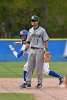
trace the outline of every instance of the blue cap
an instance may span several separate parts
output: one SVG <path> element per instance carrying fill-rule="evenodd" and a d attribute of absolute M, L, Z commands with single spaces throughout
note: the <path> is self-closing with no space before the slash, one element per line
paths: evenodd
<path fill-rule="evenodd" d="M 26 30 L 21 30 L 20 33 L 20 35 L 28 35 L 28 31 Z"/>

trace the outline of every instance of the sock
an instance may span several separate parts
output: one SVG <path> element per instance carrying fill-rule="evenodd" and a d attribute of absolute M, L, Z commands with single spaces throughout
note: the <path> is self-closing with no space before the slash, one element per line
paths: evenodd
<path fill-rule="evenodd" d="M 24 73 L 23 78 L 25 83 L 26 83 L 26 79 L 27 71 L 24 71 L 23 75 Z"/>
<path fill-rule="evenodd" d="M 53 71 L 49 71 L 49 75 L 50 75 L 54 77 L 61 78 L 62 76 Z"/>

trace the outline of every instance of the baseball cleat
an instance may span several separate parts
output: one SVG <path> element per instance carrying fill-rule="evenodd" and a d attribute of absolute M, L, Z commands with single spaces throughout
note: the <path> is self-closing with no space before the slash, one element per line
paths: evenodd
<path fill-rule="evenodd" d="M 22 88 L 27 88 L 27 83 L 24 83 L 20 86 L 18 87 Z"/>
<path fill-rule="evenodd" d="M 59 85 L 63 84 L 64 83 L 64 79 L 65 78 L 61 77 L 59 79 Z"/>
<path fill-rule="evenodd" d="M 40 84 L 38 83 L 36 87 L 37 88 L 42 88 L 42 84 Z"/>
<path fill-rule="evenodd" d="M 31 88 L 31 84 L 24 83 L 19 87 L 22 88 Z"/>
<path fill-rule="evenodd" d="M 27 88 L 31 88 L 31 84 L 29 82 L 27 85 Z"/>
<path fill-rule="evenodd" d="M 13 51 L 14 51 L 14 47 L 13 49 L 12 45 L 9 45 L 10 50 Z"/>

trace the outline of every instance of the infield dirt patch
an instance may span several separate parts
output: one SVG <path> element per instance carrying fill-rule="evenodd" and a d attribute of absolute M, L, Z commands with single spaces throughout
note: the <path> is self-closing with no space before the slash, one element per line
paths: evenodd
<path fill-rule="evenodd" d="M 65 87 L 61 87 L 57 84 L 59 83 L 58 79 L 54 78 L 44 78 L 43 81 L 43 88 L 39 89 L 36 89 L 35 87 L 37 83 L 37 79 L 35 78 L 32 79 L 32 87 L 29 89 L 20 89 L 20 87 L 19 86 L 23 83 L 21 78 L 0 78 L 0 93 L 30 93 L 34 95 L 36 99 L 37 100 L 67 100 L 67 89 Z"/>

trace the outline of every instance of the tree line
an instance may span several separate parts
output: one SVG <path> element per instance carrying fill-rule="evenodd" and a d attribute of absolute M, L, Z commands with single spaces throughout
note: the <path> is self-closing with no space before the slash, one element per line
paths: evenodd
<path fill-rule="evenodd" d="M 4 37 L 6 38 L 7 37 L 15 38 L 16 36 L 16 39 L 19 34 L 19 31 L 23 29 L 25 29 L 29 30 L 30 26 L 31 28 L 30 22 L 31 16 L 34 15 L 38 15 L 40 19 L 40 26 L 44 27 L 46 30 L 50 38 L 67 38 L 67 0 L 0 0 L 0 36 L 1 38 Z"/>

